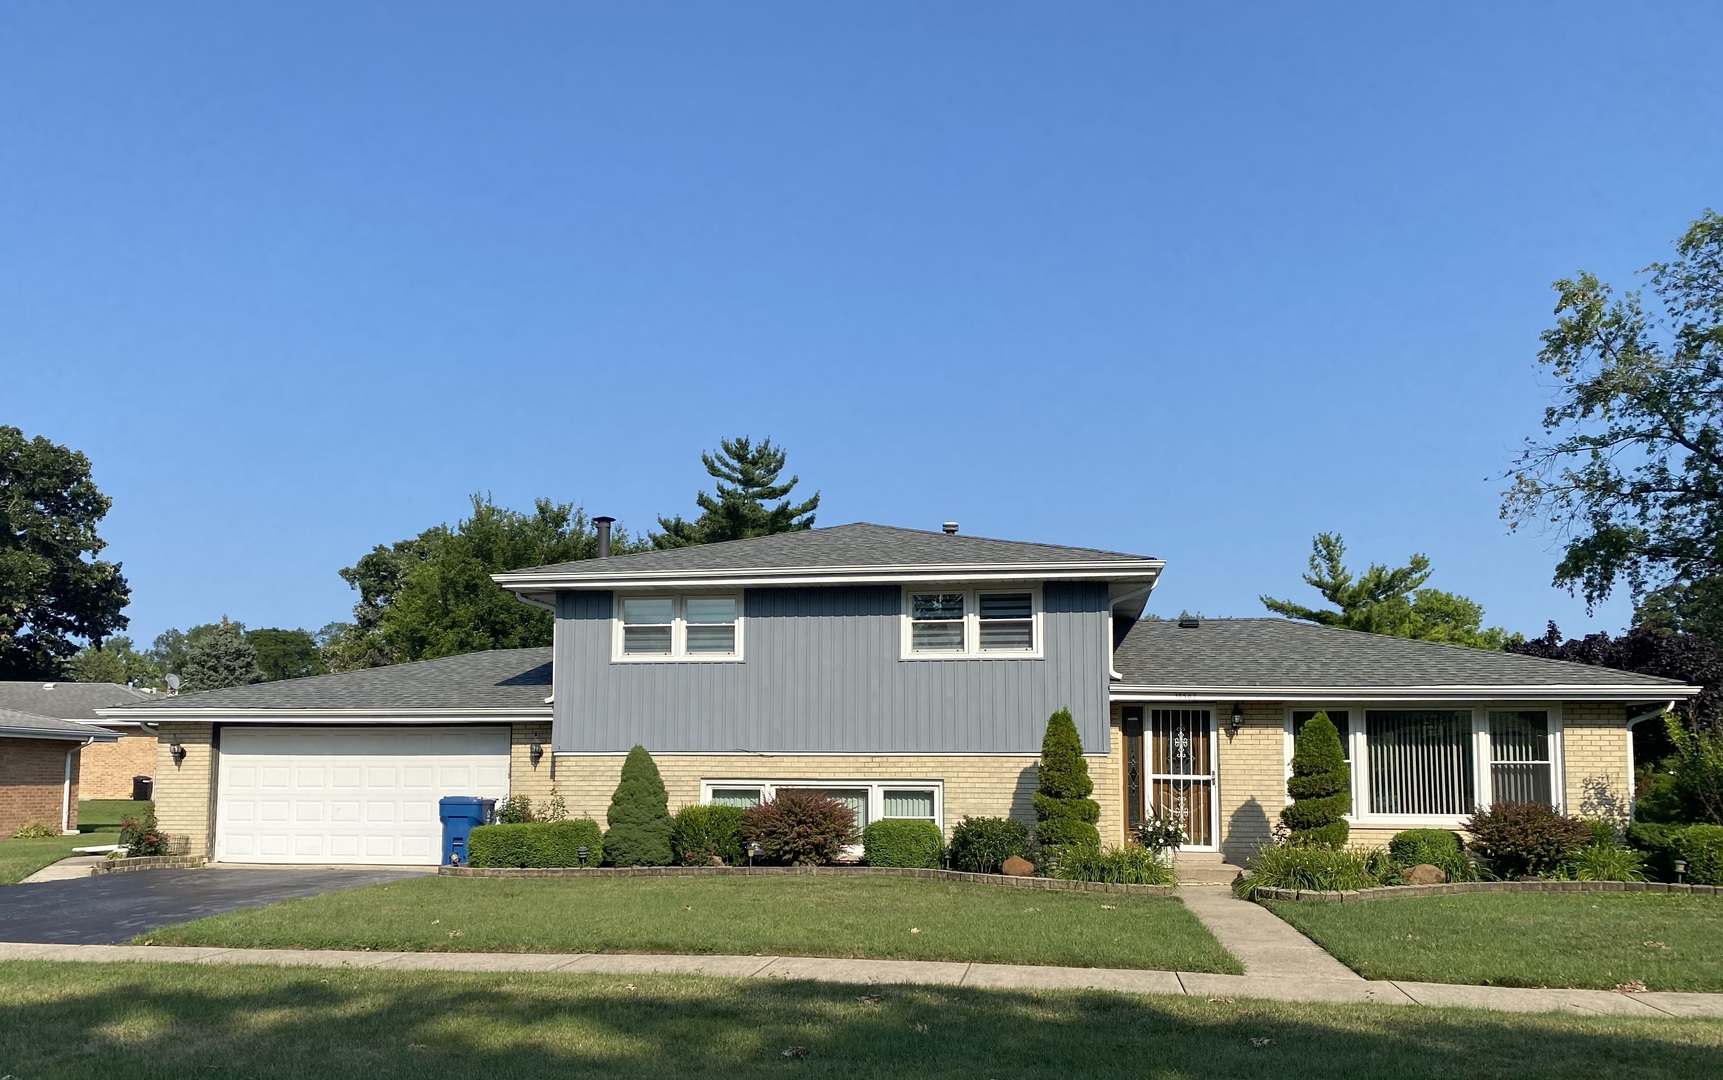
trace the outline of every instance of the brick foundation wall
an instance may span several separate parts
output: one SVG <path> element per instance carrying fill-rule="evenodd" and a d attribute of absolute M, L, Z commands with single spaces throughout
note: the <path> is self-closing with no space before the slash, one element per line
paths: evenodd
<path fill-rule="evenodd" d="M 71 764 L 70 828 L 75 830 L 79 780 L 78 743 L 72 741 L 6 738 L 0 740 L 0 837 L 10 838 L 21 825 L 40 823 L 59 830 L 62 824 L 68 751 L 72 751 Z"/>
<path fill-rule="evenodd" d="M 945 832 L 966 816 L 1011 816 L 1031 824 L 1035 819 L 1031 797 L 1035 789 L 1038 756 L 914 756 L 733 754 L 699 755 L 654 754 L 654 760 L 667 788 L 671 812 L 699 800 L 702 779 L 839 781 L 942 780 Z M 591 818 L 603 824 L 625 758 L 621 755 L 584 755 L 557 754 L 555 783 L 572 818 Z M 1105 797 L 1117 783 L 1108 779 L 1109 759 L 1098 755 L 1087 758 L 1103 812 L 1103 837 L 1119 832 L 1120 799 Z"/>
<path fill-rule="evenodd" d="M 152 735 L 122 734 L 117 743 L 94 743 L 80 750 L 81 786 L 82 797 L 88 799 L 131 799 L 133 776 L 154 776 L 157 759 L 156 737 Z"/>

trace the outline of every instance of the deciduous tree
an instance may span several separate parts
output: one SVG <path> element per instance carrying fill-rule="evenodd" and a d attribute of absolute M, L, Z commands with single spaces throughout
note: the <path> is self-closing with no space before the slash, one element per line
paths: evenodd
<path fill-rule="evenodd" d="M 29 439 L 16 427 L 0 426 L 0 679 L 54 679 L 84 641 L 99 645 L 104 638 L 129 624 L 123 610 L 129 600 L 129 588 L 118 564 L 94 558 L 107 546 L 96 530 L 112 503 L 95 486 L 87 456 L 39 436 Z"/>

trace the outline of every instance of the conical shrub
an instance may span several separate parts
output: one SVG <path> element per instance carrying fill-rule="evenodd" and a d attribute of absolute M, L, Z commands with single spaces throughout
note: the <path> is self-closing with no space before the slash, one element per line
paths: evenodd
<path fill-rule="evenodd" d="M 1077 729 L 1068 709 L 1060 709 L 1049 718 L 1037 774 L 1038 788 L 1033 797 L 1037 818 L 1036 836 L 1043 846 L 1099 846 L 1100 836 L 1094 823 L 1099 819 L 1100 807 L 1090 796 L 1093 786 Z"/>
<path fill-rule="evenodd" d="M 671 865 L 673 856 L 672 843 L 673 821 L 669 814 L 667 792 L 653 759 L 642 746 L 636 745 L 628 754 L 607 813 L 608 830 L 604 838 L 604 853 L 607 861 L 618 867 Z"/>
<path fill-rule="evenodd" d="M 1350 769 L 1345 760 L 1337 729 L 1325 714 L 1319 712 L 1304 724 L 1297 737 L 1292 763 L 1292 774 L 1287 783 L 1288 792 L 1294 801 L 1281 812 L 1281 819 L 1289 831 L 1291 843 L 1309 847 L 1343 848 L 1349 838 L 1349 825 L 1343 816 L 1351 811 Z"/>

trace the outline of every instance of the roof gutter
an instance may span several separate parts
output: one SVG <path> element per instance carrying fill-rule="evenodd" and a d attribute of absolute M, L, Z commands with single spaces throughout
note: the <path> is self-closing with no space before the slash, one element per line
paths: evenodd
<path fill-rule="evenodd" d="M 209 706 L 202 707 L 147 708 L 140 710 L 151 718 L 151 724 L 161 719 L 187 719 L 237 721 L 297 720 L 341 722 L 371 719 L 415 719 L 439 722 L 506 719 L 539 719 L 553 715 L 553 708 L 530 707 L 460 709 L 312 709 L 308 708 L 282 709 L 238 709 Z M 112 710 L 97 710 L 104 714 Z"/>
<path fill-rule="evenodd" d="M 1505 685 L 1352 686 L 1254 687 L 1228 686 L 1166 686 L 1117 684 L 1109 689 L 1110 700 L 1122 702 L 1202 702 L 1220 700 L 1244 702 L 1419 702 L 1437 700 L 1486 701 L 1512 699 L 1544 701 L 1616 701 L 1629 702 L 1698 696 L 1702 688 L 1685 686 Z"/>
<path fill-rule="evenodd" d="M 31 728 L 7 726 L 0 728 L 0 736 L 75 741 L 86 744 L 90 742 L 118 742 L 119 734 L 106 732 L 99 728 L 92 729 L 93 734 L 77 733 L 57 728 Z"/>

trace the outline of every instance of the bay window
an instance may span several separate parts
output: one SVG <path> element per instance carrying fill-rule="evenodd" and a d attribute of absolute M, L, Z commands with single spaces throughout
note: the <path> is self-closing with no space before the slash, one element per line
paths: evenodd
<path fill-rule="evenodd" d="M 613 651 L 613 661 L 692 660 L 741 660 L 741 597 L 737 594 L 690 594 L 686 595 L 637 596 L 619 595 L 617 599 Z"/>
<path fill-rule="evenodd" d="M 1000 657 L 1038 657 L 1040 653 L 1040 595 L 1038 586 L 1009 588 L 949 589 L 933 587 L 905 589 L 903 652 L 904 659 Z"/>
<path fill-rule="evenodd" d="M 1354 822 L 1454 825 L 1480 807 L 1503 801 L 1537 801 L 1561 804 L 1560 757 L 1561 721 L 1554 707 L 1389 706 L 1360 708 L 1355 704 L 1342 708 L 1300 708 L 1287 711 L 1286 763 L 1289 770 L 1297 733 L 1318 712 L 1325 712 L 1340 734 L 1343 751 L 1351 767 Z"/>

